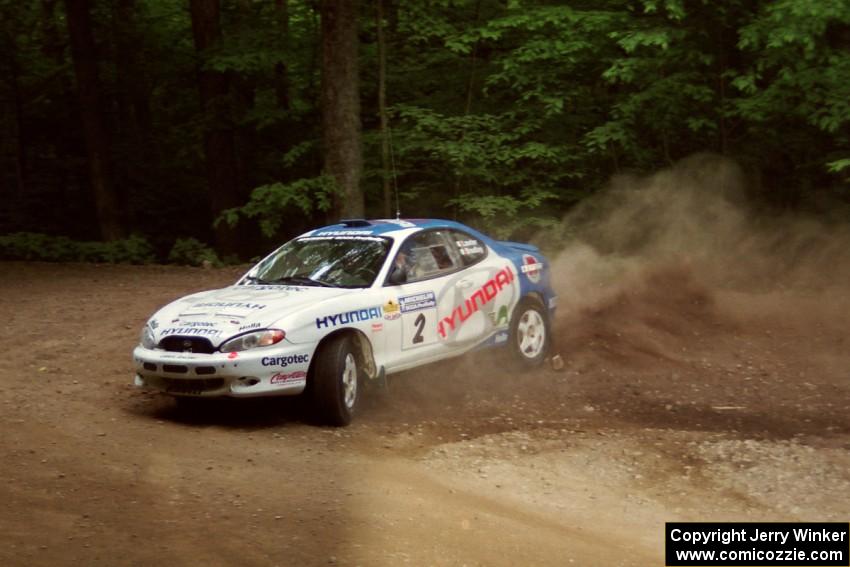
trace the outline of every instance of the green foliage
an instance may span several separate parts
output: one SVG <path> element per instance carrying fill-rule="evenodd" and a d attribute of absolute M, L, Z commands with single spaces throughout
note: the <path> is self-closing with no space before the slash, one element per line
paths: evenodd
<path fill-rule="evenodd" d="M 786 138 L 783 142 L 805 162 L 815 160 L 831 172 L 840 172 L 850 152 L 847 130 L 850 125 L 850 51 L 846 40 L 850 31 L 850 4 L 837 0 L 781 0 L 763 5 L 753 20 L 741 28 L 738 48 L 753 55 L 752 64 L 733 79 L 742 96 L 735 103 L 736 114 L 761 131 L 781 132 L 793 123 L 798 129 L 807 128 L 817 131 L 826 141 L 832 138 L 841 149 L 840 159 L 810 142 L 819 135 L 813 132 L 802 137 L 794 135 L 799 145 Z"/>
<path fill-rule="evenodd" d="M 175 242 L 168 255 L 168 262 L 181 265 L 202 266 L 220 266 L 224 264 L 213 249 L 196 239 L 189 236 L 189 238 L 178 238 Z"/>
<path fill-rule="evenodd" d="M 828 163 L 827 165 L 830 171 L 837 173 L 850 169 L 850 158 L 845 158 Z"/>
<path fill-rule="evenodd" d="M 560 188 L 581 175 L 573 170 L 574 160 L 568 147 L 537 140 L 535 135 L 540 125 L 539 121 L 523 120 L 515 114 L 448 116 L 423 108 L 398 105 L 395 111 L 403 126 L 397 133 L 399 160 L 418 173 L 407 185 L 421 196 L 415 200 L 403 199 L 401 203 L 404 212 L 427 200 L 420 195 L 447 195 L 446 187 L 454 187 L 446 204 L 467 220 L 488 227 L 499 227 L 503 236 L 511 235 L 503 229 L 542 224 L 554 218 L 546 205 L 562 196 Z"/>
<path fill-rule="evenodd" d="M 850 3 L 839 0 L 732 0 L 720 3 L 673 0 L 542 2 L 535 0 L 438 0 L 385 3 L 387 78 L 394 171 L 404 216 L 454 217 L 505 238 L 527 238 L 549 226 L 619 171 L 651 171 L 699 151 L 733 156 L 763 180 L 768 198 L 783 206 L 801 206 L 813 188 L 827 188 L 837 198 L 847 200 L 850 164 Z M 265 235 L 281 238 L 318 223 L 331 206 L 332 184 L 323 175 L 320 96 L 321 50 L 318 5 L 316 1 L 256 2 L 222 1 L 222 42 L 200 61 L 194 49 L 187 5 L 166 0 L 136 0 L 133 25 L 115 17 L 116 2 L 92 2 L 115 175 L 132 231 L 145 232 L 159 248 L 171 244 L 175 231 L 199 240 L 180 239 L 172 250 L 174 261 L 194 263 L 214 257 L 202 243 L 213 238 L 204 156 L 204 120 L 198 102 L 197 67 L 225 72 L 231 93 L 214 102 L 234 135 L 239 170 L 238 185 L 244 204 L 224 212 L 216 222 L 256 223 Z M 70 234 L 81 240 L 96 238 L 84 146 L 79 127 L 63 2 L 0 2 L 0 129 L 9 135 L 0 137 L 0 185 L 14 189 L 9 204 L 15 215 L 0 216 L 0 231 Z M 369 217 L 383 210 L 383 171 L 377 113 L 377 57 L 374 6 L 366 2 L 360 10 L 360 62 L 365 192 Z M 88 251 L 55 237 L 33 245 L 32 237 L 16 237 L 15 257 L 112 258 L 129 252 Z M 117 39 L 131 29 L 140 75 L 129 82 L 122 70 Z"/>
<path fill-rule="evenodd" d="M 155 261 L 153 249 L 146 239 L 137 234 L 125 239 L 108 242 L 78 242 L 63 236 L 58 237 L 34 233 L 16 233 L 0 237 L 0 260 L 32 260 L 54 262 L 91 262 L 145 264 Z"/>
<path fill-rule="evenodd" d="M 316 211 L 326 211 L 330 210 L 332 195 L 337 190 L 333 179 L 325 174 L 314 178 L 297 180 L 291 183 L 274 183 L 254 188 L 248 201 L 244 206 L 225 210 L 215 223 L 225 222 L 234 227 L 242 218 L 256 219 L 263 234 L 269 237 L 274 236 L 285 222 L 287 217 L 297 211 L 305 215 L 309 215 Z"/>

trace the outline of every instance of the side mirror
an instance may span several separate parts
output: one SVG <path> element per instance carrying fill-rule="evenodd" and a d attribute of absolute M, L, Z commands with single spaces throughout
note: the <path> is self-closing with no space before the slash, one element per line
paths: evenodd
<path fill-rule="evenodd" d="M 408 278 L 407 270 L 403 267 L 399 266 L 395 266 L 390 273 L 388 278 L 388 282 L 393 285 L 399 285 L 403 284 L 407 282 Z"/>

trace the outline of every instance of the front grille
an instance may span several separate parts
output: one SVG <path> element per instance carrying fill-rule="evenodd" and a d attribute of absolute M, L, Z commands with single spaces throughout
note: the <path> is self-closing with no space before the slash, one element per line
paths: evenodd
<path fill-rule="evenodd" d="M 184 365 L 180 365 L 165 364 L 163 367 L 163 371 L 173 373 L 188 373 L 188 367 Z"/>
<path fill-rule="evenodd" d="M 205 375 L 214 374 L 216 373 L 216 369 L 214 367 L 208 366 L 200 366 L 195 368 L 195 370 L 196 374 L 201 375 Z"/>
<path fill-rule="evenodd" d="M 220 389 L 224 384 L 224 379 L 220 378 L 192 379 L 174 378 L 161 378 L 166 391 L 170 393 L 180 393 L 195 394 Z"/>
<path fill-rule="evenodd" d="M 192 337 L 174 335 L 163 338 L 159 343 L 159 347 L 167 351 L 174 352 L 186 352 L 210 354 L 216 351 L 210 341 L 206 338 Z"/>

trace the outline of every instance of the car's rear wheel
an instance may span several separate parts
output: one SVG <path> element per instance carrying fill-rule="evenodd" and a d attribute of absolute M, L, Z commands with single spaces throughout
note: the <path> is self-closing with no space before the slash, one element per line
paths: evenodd
<path fill-rule="evenodd" d="M 317 350 L 309 379 L 312 383 L 314 401 L 322 421 L 330 425 L 339 426 L 349 425 L 356 410 L 360 396 L 360 388 L 358 351 L 350 337 L 346 335 L 338 335 L 323 342 Z"/>
<path fill-rule="evenodd" d="M 524 298 L 519 303 L 514 311 L 510 327 L 510 347 L 514 356 L 523 366 L 530 367 L 540 366 L 544 361 L 549 349 L 550 341 L 549 323 L 547 314 L 540 303 L 530 298 Z"/>

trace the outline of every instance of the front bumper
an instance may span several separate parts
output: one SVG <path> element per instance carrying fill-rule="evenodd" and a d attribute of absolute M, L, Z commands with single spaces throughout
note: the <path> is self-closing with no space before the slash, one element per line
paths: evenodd
<path fill-rule="evenodd" d="M 152 389 L 176 396 L 217 397 L 251 397 L 301 394 L 305 388 L 311 352 L 301 346 L 287 344 L 282 347 L 276 346 L 235 353 L 217 353 L 209 354 L 172 352 L 138 346 L 132 351 L 136 374 L 134 382 L 137 387 Z"/>

